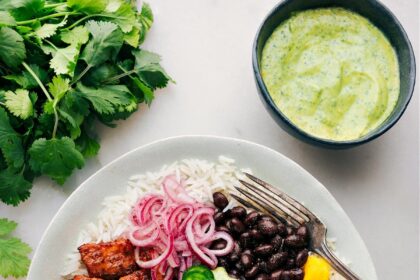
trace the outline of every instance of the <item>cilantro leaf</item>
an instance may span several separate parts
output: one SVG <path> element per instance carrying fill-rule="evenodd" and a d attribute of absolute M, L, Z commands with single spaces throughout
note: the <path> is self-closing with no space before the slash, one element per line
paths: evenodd
<path fill-rule="evenodd" d="M 122 3 L 116 11 L 106 15 L 109 21 L 114 23 L 118 25 L 124 33 L 127 33 L 131 31 L 136 24 L 136 18 L 135 13 L 131 7 L 130 4 L 126 3 Z"/>
<path fill-rule="evenodd" d="M 141 15 L 144 20 L 147 21 L 149 29 L 152 24 L 154 20 L 154 18 L 152 10 L 149 4 L 147 3 L 143 3 L 140 15 Z"/>
<path fill-rule="evenodd" d="M 0 26 L 15 26 L 16 24 L 16 22 L 12 15 L 9 12 L 5 11 L 0 11 Z"/>
<path fill-rule="evenodd" d="M 44 138 L 35 140 L 29 150 L 30 159 L 28 160 L 31 167 L 35 172 L 39 172 L 47 175 L 60 184 L 63 184 L 75 168 L 82 168 L 84 164 L 83 156 L 75 147 L 75 143 L 69 137 L 64 137 L 60 139 L 55 138 L 48 140 Z"/>
<path fill-rule="evenodd" d="M 18 67 L 26 57 L 26 51 L 22 36 L 18 33 L 12 29 L 8 27 L 2 27 L 0 30 L 0 60 L 4 62 L 8 66 L 14 68 Z"/>
<path fill-rule="evenodd" d="M 60 100 L 64 95 L 70 88 L 69 82 L 70 83 L 69 79 L 65 79 L 60 76 L 55 76 L 54 78 L 53 76 L 52 82 L 48 84 L 49 90 L 49 91 L 56 99 Z"/>
<path fill-rule="evenodd" d="M 93 68 L 89 72 L 85 77 L 85 79 L 83 79 L 83 83 L 88 86 L 93 86 L 97 87 L 102 85 L 104 81 L 110 78 L 119 74 L 119 71 L 115 64 L 111 63 L 104 63 L 100 65 Z M 114 83 L 118 83 L 117 79 Z"/>
<path fill-rule="evenodd" d="M 72 77 L 76 66 L 77 60 L 80 50 L 80 45 L 71 45 L 65 48 L 58 48 L 54 50 L 53 57 L 50 62 L 50 65 L 54 70 L 57 75 L 63 74 L 67 74 Z"/>
<path fill-rule="evenodd" d="M 35 30 L 35 34 L 38 38 L 43 39 L 48 38 L 52 36 L 56 33 L 59 28 L 65 25 L 67 21 L 65 17 L 60 23 L 56 24 L 47 23 L 42 25 L 42 26 Z"/>
<path fill-rule="evenodd" d="M 16 229 L 17 225 L 17 223 L 13 221 L 8 220 L 8 219 L 3 218 L 1 219 L 0 220 L 0 238 L 10 234 L 12 232 Z"/>
<path fill-rule="evenodd" d="M 152 89 L 141 81 L 141 80 L 136 77 L 129 77 L 131 78 L 133 83 L 140 91 L 143 95 L 143 97 L 147 105 L 150 105 L 152 102 L 154 98 L 154 94 Z"/>
<path fill-rule="evenodd" d="M 26 256 L 31 252 L 31 248 L 28 245 L 17 238 L 10 238 L 6 239 L 0 239 L 0 275 L 6 278 L 10 276 L 18 278 L 26 275 L 30 264 L 30 259 Z"/>
<path fill-rule="evenodd" d="M 45 1 L 43 0 L 14 0 L 16 1 L 11 1 L 13 6 L 15 8 L 11 10 L 12 14 L 16 20 L 20 21 L 35 18 L 39 16 L 41 16 L 47 11 L 44 8 Z"/>
<path fill-rule="evenodd" d="M 123 43 L 123 34 L 119 28 L 114 23 L 101 21 L 98 22 L 94 21 L 89 21 L 86 25 L 87 28 L 92 35 L 93 39 L 89 41 L 81 55 L 80 59 L 84 60 L 88 65 L 93 66 L 100 64 L 110 59 L 114 59 L 118 53 Z"/>
<path fill-rule="evenodd" d="M 20 168 L 24 162 L 24 153 L 22 145 L 21 136 L 14 130 L 10 124 L 9 119 L 5 110 L 0 107 L 0 149 L 3 153 L 5 159 L 9 166 L 16 168 Z"/>
<path fill-rule="evenodd" d="M 154 19 L 152 11 L 148 3 L 143 3 L 140 15 L 139 16 L 138 21 L 141 27 L 140 38 L 140 42 L 141 44 L 144 40 L 148 31 L 151 27 L 153 23 Z"/>
<path fill-rule="evenodd" d="M 3 78 L 14 82 L 23 88 L 27 89 L 31 89 L 39 87 L 38 83 L 36 81 L 32 75 L 26 70 L 25 70 L 19 74 L 15 74 L 3 76 Z M 47 80 L 48 76 L 47 72 L 46 71 L 35 64 L 31 64 L 29 65 L 32 70 L 40 80 L 41 82 L 45 82 Z"/>
<path fill-rule="evenodd" d="M 82 134 L 81 126 L 86 116 L 90 113 L 89 109 L 89 105 L 88 101 L 83 98 L 80 94 L 74 91 L 71 91 L 67 94 L 66 94 L 60 103 L 60 106 L 58 110 L 61 117 L 69 123 L 69 125 L 67 128 L 70 133 L 71 138 L 74 139 L 78 138 Z"/>
<path fill-rule="evenodd" d="M 89 158 L 97 155 L 98 152 L 100 148 L 100 144 L 94 139 L 90 137 L 85 133 L 82 133 L 80 137 L 76 139 L 76 145 L 78 149 L 83 155 L 85 158 Z"/>
<path fill-rule="evenodd" d="M 12 114 L 23 119 L 26 119 L 33 115 L 34 111 L 32 102 L 29 96 L 29 92 L 27 90 L 23 89 L 18 89 L 14 92 L 8 90 L 5 94 L 5 104 L 6 106 Z"/>
<path fill-rule="evenodd" d="M 141 80 L 153 89 L 165 87 L 169 81 L 172 81 L 171 77 L 169 76 L 160 64 L 161 59 L 159 55 L 148 51 L 142 50 L 133 50 L 132 52 L 135 58 L 135 65 L 134 67 Z"/>
<path fill-rule="evenodd" d="M 17 206 L 21 202 L 26 200 L 30 195 L 30 189 L 32 188 L 32 184 L 25 179 L 22 174 L 16 173 L 9 169 L 0 171 L 0 200 L 7 204 Z"/>
<path fill-rule="evenodd" d="M 68 6 L 76 11 L 85 12 L 83 13 L 89 14 L 93 14 L 100 13 L 104 11 L 107 5 L 107 0 L 68 0 L 67 3 Z"/>
<path fill-rule="evenodd" d="M 72 29 L 72 30 L 61 33 L 61 40 L 66 43 L 74 45 L 77 44 L 85 44 L 89 39 L 89 31 L 86 27 L 82 26 L 78 26 Z"/>
<path fill-rule="evenodd" d="M 130 32 L 123 35 L 125 37 L 123 37 L 125 42 L 135 48 L 136 48 L 139 46 L 140 42 L 140 30 L 138 27 L 134 26 Z"/>
<path fill-rule="evenodd" d="M 133 111 L 133 97 L 126 86 L 119 85 L 115 85 L 105 86 L 98 88 L 93 88 L 87 87 L 80 83 L 78 83 L 77 88 L 78 92 L 88 100 L 91 102 L 96 112 L 100 114 L 112 114 L 118 111 Z"/>

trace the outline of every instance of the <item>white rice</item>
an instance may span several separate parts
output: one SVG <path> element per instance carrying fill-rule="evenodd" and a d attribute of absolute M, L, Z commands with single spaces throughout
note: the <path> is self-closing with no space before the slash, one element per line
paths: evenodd
<path fill-rule="evenodd" d="M 175 174 L 178 180 L 182 179 L 189 194 L 201 202 L 206 202 L 211 201 L 213 192 L 220 189 L 233 189 L 233 185 L 237 183 L 239 178 L 243 178 L 242 171 L 250 172 L 250 170 L 239 170 L 234 164 L 234 160 L 220 155 L 216 163 L 209 162 L 204 160 L 194 159 L 187 159 L 164 166 L 157 172 L 148 172 L 144 174 L 133 175 L 129 179 L 126 193 L 122 195 L 109 197 L 105 198 L 102 204 L 103 208 L 95 222 L 90 223 L 80 232 L 75 250 L 68 255 L 62 275 L 66 279 L 70 279 L 78 274 L 88 274 L 81 260 L 77 247 L 88 242 L 107 242 L 115 239 L 121 236 L 129 229 L 130 225 L 129 215 L 133 206 L 140 197 L 147 193 L 161 191 L 161 184 L 164 178 L 168 175 Z"/>

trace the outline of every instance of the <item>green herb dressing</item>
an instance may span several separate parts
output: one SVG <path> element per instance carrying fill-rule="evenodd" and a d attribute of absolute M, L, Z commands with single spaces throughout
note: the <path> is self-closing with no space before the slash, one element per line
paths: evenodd
<path fill-rule="evenodd" d="M 293 123 L 306 132 L 320 138 L 340 141 L 357 139 L 365 135 L 379 126 L 390 116 L 398 100 L 400 83 L 398 62 L 395 52 L 390 43 L 380 30 L 362 16 L 341 8 L 324 8 L 299 12 L 276 28 L 263 49 L 261 69 L 264 82 L 276 105 Z"/>

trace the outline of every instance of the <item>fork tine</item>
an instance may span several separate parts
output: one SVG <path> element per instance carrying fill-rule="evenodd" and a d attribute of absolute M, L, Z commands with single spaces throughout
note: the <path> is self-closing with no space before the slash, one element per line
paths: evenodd
<path fill-rule="evenodd" d="M 263 187 L 270 192 L 278 196 L 285 202 L 289 205 L 288 208 L 293 208 L 295 209 L 312 220 L 317 220 L 317 217 L 309 210 L 303 205 L 299 202 L 285 193 L 279 189 L 260 179 L 248 173 L 244 172 L 245 175 L 251 180 L 259 185 Z"/>
<path fill-rule="evenodd" d="M 235 199 L 240 203 L 246 207 L 251 208 L 255 210 L 261 211 L 263 210 L 260 206 L 250 202 L 235 194 L 232 194 L 231 192 L 230 196 L 231 196 Z"/>
<path fill-rule="evenodd" d="M 295 219 L 286 213 L 281 209 L 277 207 L 273 207 L 270 202 L 268 202 L 263 199 L 262 199 L 254 194 L 251 194 L 252 190 L 246 189 L 239 187 L 235 186 L 235 187 L 238 191 L 249 199 L 261 209 L 265 212 L 267 212 L 274 216 L 276 218 L 283 221 L 285 220 L 287 223 L 293 226 L 299 226 L 301 223 L 301 221 Z M 283 213 L 283 215 L 280 214 Z"/>
<path fill-rule="evenodd" d="M 258 198 L 261 202 L 266 204 L 270 204 L 270 207 L 276 211 L 280 211 L 284 213 L 287 217 L 292 219 L 297 222 L 295 223 L 302 224 L 310 220 L 305 216 L 301 216 L 295 213 L 288 207 L 284 205 L 274 197 L 268 195 L 260 190 L 261 187 L 255 186 L 247 182 L 240 180 L 241 184 L 245 187 L 247 193 L 251 195 L 254 199 Z"/>

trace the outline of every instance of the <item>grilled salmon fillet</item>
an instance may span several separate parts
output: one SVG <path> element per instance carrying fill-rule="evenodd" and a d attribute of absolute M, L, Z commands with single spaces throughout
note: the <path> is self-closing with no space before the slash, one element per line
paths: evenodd
<path fill-rule="evenodd" d="M 95 244 L 96 243 L 88 243 L 81 246 L 78 249 L 81 255 L 81 258 L 87 269 L 90 277 L 95 277 L 110 280 L 116 279 L 135 272 L 138 268 L 134 256 L 134 249 L 131 243 L 126 238 L 121 238 L 114 241 Z"/>
<path fill-rule="evenodd" d="M 74 276 L 73 280 L 103 280 L 100 278 L 91 278 L 87 276 L 83 275 L 78 275 Z"/>
<path fill-rule="evenodd" d="M 120 278 L 119 280 L 149 280 L 151 279 L 149 270 L 147 272 L 144 270 L 140 270 L 131 274 Z"/>

